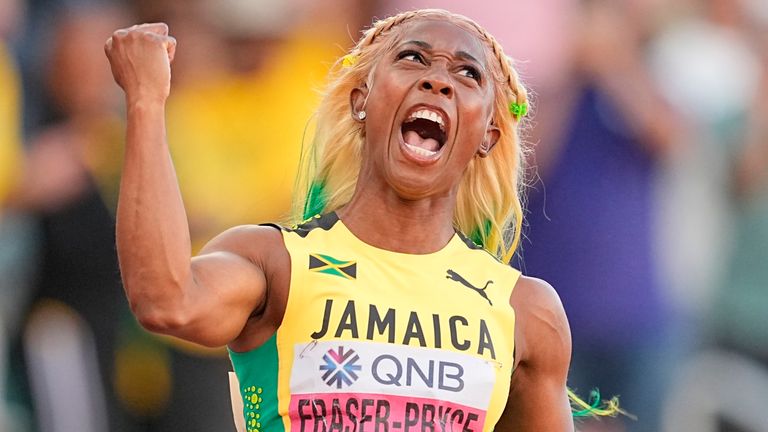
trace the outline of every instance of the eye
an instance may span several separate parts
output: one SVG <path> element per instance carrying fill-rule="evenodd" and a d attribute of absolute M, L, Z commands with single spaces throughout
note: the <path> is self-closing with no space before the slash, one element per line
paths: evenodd
<path fill-rule="evenodd" d="M 426 64 L 425 60 L 421 54 L 415 51 L 411 50 L 405 50 L 398 54 L 397 59 L 400 60 L 406 60 Z"/>
<path fill-rule="evenodd" d="M 480 82 L 481 78 L 481 75 L 478 69 L 472 66 L 466 65 L 468 66 L 464 66 L 458 71 L 459 75 L 465 76 Z"/>

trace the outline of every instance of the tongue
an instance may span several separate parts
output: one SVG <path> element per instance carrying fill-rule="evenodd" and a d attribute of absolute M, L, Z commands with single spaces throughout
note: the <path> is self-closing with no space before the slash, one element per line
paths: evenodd
<path fill-rule="evenodd" d="M 407 131 L 404 135 L 404 139 L 406 143 L 412 146 L 421 148 L 432 151 L 439 151 L 439 145 L 438 141 L 432 138 L 422 138 L 417 132 L 413 131 Z"/>

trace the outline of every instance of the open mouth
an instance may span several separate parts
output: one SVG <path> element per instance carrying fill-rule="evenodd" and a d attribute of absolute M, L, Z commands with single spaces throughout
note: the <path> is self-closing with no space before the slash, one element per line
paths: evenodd
<path fill-rule="evenodd" d="M 411 113 L 401 126 L 401 131 L 405 145 L 409 151 L 419 156 L 428 158 L 436 156 L 440 151 L 445 143 L 447 138 L 446 134 L 445 119 L 443 114 L 437 111 L 427 108 L 421 108 Z"/>

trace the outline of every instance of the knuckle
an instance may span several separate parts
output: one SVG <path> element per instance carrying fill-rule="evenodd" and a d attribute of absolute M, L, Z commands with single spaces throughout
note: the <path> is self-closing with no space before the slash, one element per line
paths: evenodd
<path fill-rule="evenodd" d="M 156 41 L 155 35 L 153 33 L 149 32 L 141 32 L 140 35 L 143 41 L 154 42 Z"/>
<path fill-rule="evenodd" d="M 113 43 L 121 43 L 127 40 L 131 37 L 131 33 L 125 30 L 126 29 L 122 29 L 115 32 L 112 37 L 113 41 Z"/>

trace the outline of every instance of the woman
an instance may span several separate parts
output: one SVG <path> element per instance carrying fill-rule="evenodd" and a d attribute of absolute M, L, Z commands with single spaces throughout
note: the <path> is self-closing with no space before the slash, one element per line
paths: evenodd
<path fill-rule="evenodd" d="M 240 383 L 247 431 L 358 429 L 548 431 L 574 430 L 565 381 L 571 352 L 569 326 L 556 292 L 545 282 L 525 277 L 499 260 L 508 260 L 520 235 L 522 213 L 519 194 L 521 153 L 518 125 L 527 108 L 526 93 L 498 43 L 473 21 L 441 10 L 407 12 L 378 22 L 367 31 L 333 77 L 319 112 L 308 191 L 302 208 L 311 219 L 288 230 L 269 226 L 241 226 L 222 233 L 192 259 L 185 213 L 165 141 L 163 112 L 170 85 L 170 65 L 177 45 L 164 24 L 147 24 L 116 31 L 105 47 L 117 83 L 125 90 L 128 109 L 127 144 L 118 213 L 117 242 L 125 289 L 135 315 L 146 328 L 209 346 L 227 345 Z"/>

